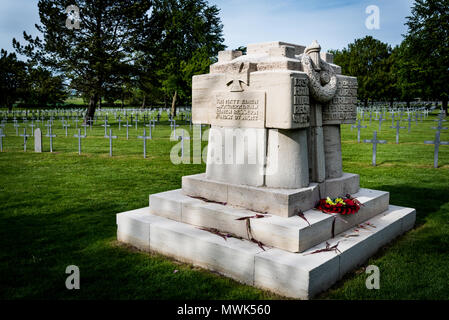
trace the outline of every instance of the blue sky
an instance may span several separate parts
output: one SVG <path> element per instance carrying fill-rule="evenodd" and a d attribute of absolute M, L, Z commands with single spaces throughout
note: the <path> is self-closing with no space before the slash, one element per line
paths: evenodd
<path fill-rule="evenodd" d="M 251 43 L 274 41 L 284 41 L 304 45 L 310 44 L 314 39 L 318 40 L 324 50 L 331 49 L 340 49 L 346 46 L 355 39 L 369 35 L 393 45 L 399 44 L 402 40 L 402 36 L 407 30 L 404 24 L 414 1 L 410 0 L 307 0 L 209 0 L 209 4 L 214 4 L 221 9 L 220 14 L 224 28 L 225 44 L 231 49 Z M 22 34 L 24 30 L 34 35 L 38 35 L 33 25 L 39 22 L 37 0 L 0 0 L 0 47 L 12 51 L 12 38 L 22 39 Z M 365 26 L 365 21 L 368 16 L 364 11 L 368 5 L 377 5 L 380 10 L 380 30 L 368 30 Z"/>

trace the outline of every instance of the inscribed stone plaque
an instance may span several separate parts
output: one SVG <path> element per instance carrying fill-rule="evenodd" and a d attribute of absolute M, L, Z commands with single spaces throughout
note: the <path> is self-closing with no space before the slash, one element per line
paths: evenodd
<path fill-rule="evenodd" d="M 216 126 L 231 127 L 265 128 L 265 92 L 261 91 L 244 91 L 242 92 L 216 92 L 212 102 L 212 105 L 210 118 L 211 124 Z"/>
<path fill-rule="evenodd" d="M 357 79 L 354 77 L 338 76 L 337 89 L 335 96 L 329 104 L 323 106 L 323 125 L 349 123 L 355 123 L 357 114 L 356 110 L 357 104 Z"/>
<path fill-rule="evenodd" d="M 309 99 L 309 95 L 308 80 L 304 78 L 300 78 L 292 77 L 293 93 L 293 106 L 292 119 L 293 123 L 297 124 L 301 127 L 305 127 L 309 126 L 309 118 L 310 110 Z"/>

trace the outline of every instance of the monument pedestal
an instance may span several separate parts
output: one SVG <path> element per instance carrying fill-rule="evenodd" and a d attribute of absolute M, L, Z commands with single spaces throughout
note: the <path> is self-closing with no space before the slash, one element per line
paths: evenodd
<path fill-rule="evenodd" d="M 266 289 L 293 298 L 307 299 L 328 288 L 350 271 L 363 263 L 381 247 L 399 235 L 413 227 L 415 220 L 415 209 L 389 205 L 389 192 L 359 188 L 359 175 L 344 173 L 341 178 L 333 179 L 301 189 L 279 189 L 235 185 L 209 180 L 202 174 L 183 177 L 181 189 L 150 195 L 150 206 L 144 208 L 117 214 L 118 240 L 134 246 L 142 250 L 159 252 L 179 260 L 215 271 L 244 283 Z M 329 214 L 313 209 L 316 201 L 320 200 L 320 193 L 341 195 L 348 193 L 362 204 L 361 209 L 355 214 L 349 215 Z M 328 252 L 313 252 L 325 248 L 328 244 L 339 249 Z M 303 217 L 290 213 L 302 206 Z"/>
<path fill-rule="evenodd" d="M 364 201 L 367 212 L 360 211 L 347 220 L 354 219 L 346 224 L 336 222 L 337 235 L 331 239 L 332 215 L 326 215 L 314 210 L 308 211 L 304 215 L 311 225 L 298 217 L 283 218 L 275 216 L 258 219 L 251 219 L 251 226 L 254 238 L 262 242 L 263 234 L 267 235 L 264 240 L 277 239 L 272 246 L 264 243 L 263 248 L 249 240 L 230 237 L 225 239 L 218 235 L 201 229 L 193 224 L 228 228 L 244 236 L 246 229 L 236 218 L 252 211 L 243 211 L 230 207 L 219 213 L 217 205 L 194 199 L 186 199 L 179 190 L 160 194 L 162 196 L 170 197 L 172 201 L 160 201 L 169 207 L 179 206 L 178 218 L 193 223 L 181 222 L 151 213 L 155 211 L 149 207 L 117 214 L 117 236 L 119 241 L 130 244 L 142 250 L 158 252 L 181 261 L 221 273 L 243 283 L 266 289 L 285 296 L 302 299 L 308 299 L 330 287 L 347 273 L 363 263 L 381 247 L 413 227 L 416 213 L 414 209 L 389 205 L 383 212 L 373 215 L 377 204 L 385 205 L 385 198 L 389 194 L 361 188 L 362 193 L 371 194 L 375 197 Z M 310 240 L 315 233 L 327 237 L 325 241 L 312 245 L 319 239 Z M 313 253 L 324 248 L 328 245 L 332 246 L 337 245 L 338 250 L 325 252 Z M 299 254 L 290 251 L 310 247 Z M 301 236 L 306 242 L 294 239 L 294 235 Z M 366 222 L 359 221 L 370 216 Z M 219 226 L 220 216 L 223 223 Z M 350 224 L 355 226 L 347 228 Z"/>

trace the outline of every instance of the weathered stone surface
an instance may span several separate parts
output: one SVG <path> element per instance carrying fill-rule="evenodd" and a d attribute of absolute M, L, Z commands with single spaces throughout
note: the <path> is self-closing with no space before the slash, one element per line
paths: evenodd
<path fill-rule="evenodd" d="M 245 220 L 237 220 L 237 219 L 254 215 L 255 213 L 248 210 L 239 209 L 231 206 L 226 206 L 213 203 L 197 202 L 184 202 L 182 209 L 182 222 L 201 227 L 218 229 L 219 230 L 226 233 L 230 233 L 243 238 L 249 239 Z"/>
<path fill-rule="evenodd" d="M 252 44 L 248 44 L 247 49 L 247 54 L 250 55 L 254 54 L 257 55 L 265 55 L 269 53 L 272 48 L 278 48 L 282 46 L 287 46 L 294 47 L 295 49 L 295 55 L 298 55 L 303 53 L 305 49 L 305 46 L 298 45 L 285 42 L 277 41 L 273 41 L 275 42 L 269 42 Z"/>
<path fill-rule="evenodd" d="M 149 207 L 133 210 L 117 214 L 116 217 L 116 221 L 118 228 L 117 233 L 117 237 L 119 241 L 130 244 L 142 250 L 146 251 L 150 251 L 150 223 L 153 221 L 161 221 L 161 218 L 157 216 L 153 216 L 149 215 Z"/>
<path fill-rule="evenodd" d="M 359 175 L 350 173 L 343 173 L 341 177 L 338 178 L 328 179 L 324 182 L 320 184 L 320 198 L 332 197 L 330 198 L 342 197 L 348 194 L 352 195 L 358 192 L 360 188 L 360 179 Z"/>
<path fill-rule="evenodd" d="M 334 234 L 336 235 L 388 209 L 389 197 L 388 192 L 384 192 L 366 189 L 361 189 L 355 196 L 363 205 L 358 214 L 342 216 L 334 222 L 334 215 L 325 213 L 315 210 L 310 210 L 303 212 L 308 222 L 298 216 L 282 217 L 271 214 L 268 210 L 268 214 L 265 218 L 251 219 L 251 236 L 267 245 L 293 252 L 301 252 L 323 241 L 332 237 L 332 227 L 334 223 Z M 181 210 L 174 220 L 187 223 L 201 227 L 214 228 L 226 233 L 231 233 L 244 238 L 250 239 L 245 221 L 235 220 L 239 218 L 254 216 L 257 212 L 236 207 L 214 203 L 210 203 L 183 195 L 179 189 L 169 193 L 159 194 L 159 207 L 164 207 L 163 202 L 164 196 L 167 200 L 167 207 L 172 205 L 173 198 L 181 204 Z M 151 213 L 156 215 L 167 216 L 165 212 L 159 214 L 157 209 L 151 207 Z"/>
<path fill-rule="evenodd" d="M 34 148 L 35 152 L 37 152 L 41 153 L 42 151 L 42 132 L 40 128 L 38 128 L 34 130 Z"/>
<path fill-rule="evenodd" d="M 302 299 L 308 299 L 320 292 L 325 290 L 338 280 L 339 258 L 334 252 L 325 252 L 318 255 L 313 255 L 305 256 L 301 254 L 296 254 L 277 249 L 272 249 L 256 255 L 255 260 L 255 274 L 254 285 L 261 288 L 269 290 L 282 295 Z"/>
<path fill-rule="evenodd" d="M 264 186 L 264 170 L 266 150 L 267 129 L 213 127 L 209 131 L 209 139 L 206 172 L 206 177 L 211 180 L 215 180 L 235 184 L 254 186 Z"/>
<path fill-rule="evenodd" d="M 265 93 L 265 107 L 264 126 L 268 128 L 291 129 L 308 127 L 309 123 L 309 90 L 307 85 L 308 81 L 306 76 L 303 72 L 282 70 L 280 71 L 259 71 L 250 73 L 249 79 L 252 91 L 243 91 L 249 95 L 253 92 Z M 239 96 L 239 92 L 230 92 L 229 87 L 225 84 L 233 79 L 223 73 L 213 73 L 209 74 L 194 76 L 192 82 L 192 100 L 195 107 L 192 111 L 192 119 L 193 123 L 197 124 L 201 123 L 208 124 L 214 123 L 217 116 L 217 108 L 216 99 L 217 92 L 225 96 L 229 95 L 228 100 L 244 100 L 234 96 Z M 260 127 L 260 121 L 253 121 L 242 125 L 256 127 Z M 237 122 L 229 121 L 229 125 Z M 234 81 L 237 81 L 238 77 L 234 77 Z M 245 86 L 244 81 L 241 86 Z M 219 125 L 227 125 L 222 123 Z"/>
<path fill-rule="evenodd" d="M 242 51 L 232 50 L 227 50 L 223 51 L 219 51 L 218 57 L 218 61 L 219 63 L 232 61 L 232 60 L 242 56 Z"/>
<path fill-rule="evenodd" d="M 306 129 L 288 130 L 280 130 L 270 129 L 268 132 L 268 143 L 267 166 L 265 174 L 265 185 L 270 188 L 281 188 L 296 189 L 306 187 L 309 185 L 307 134 Z"/>
<path fill-rule="evenodd" d="M 308 81 L 306 75 L 302 72 L 282 70 L 280 71 L 260 71 L 251 73 L 251 87 L 253 90 L 266 91 L 266 113 L 265 125 L 267 128 L 290 129 L 305 128 L 309 126 L 309 96 Z"/>
<path fill-rule="evenodd" d="M 198 175 L 182 176 L 182 190 L 183 194 L 195 197 L 200 197 L 218 202 L 224 203 L 228 201 L 228 184 L 226 183 L 206 179 L 205 174 L 196 174 Z"/>
<path fill-rule="evenodd" d="M 212 201 L 223 202 L 250 210 L 261 212 L 268 212 L 272 214 L 284 217 L 288 217 L 294 215 L 296 210 L 306 211 L 315 206 L 316 202 L 320 199 L 319 194 L 319 189 L 317 184 L 310 184 L 307 188 L 288 189 L 261 187 L 256 187 L 218 182 L 208 179 L 205 174 L 199 174 L 183 177 L 183 190 L 184 194 L 202 197 Z"/>
<path fill-rule="evenodd" d="M 183 223 L 171 221 L 167 221 L 150 225 L 150 245 L 151 249 L 163 254 L 173 257 L 181 261 L 191 263 L 201 267 L 219 272 L 236 280 L 244 283 L 252 285 L 254 280 L 254 256 L 263 250 L 258 245 L 251 242 L 232 238 L 224 239 L 214 234 Z"/>
<path fill-rule="evenodd" d="M 150 213 L 170 219 L 178 221 L 182 221 L 182 204 L 185 202 L 199 202 L 201 201 L 190 197 L 183 196 L 179 189 L 150 195 L 149 197 L 150 209 Z"/>
<path fill-rule="evenodd" d="M 288 217 L 294 215 L 297 209 L 306 211 L 314 207 L 317 201 L 322 198 L 330 197 L 332 198 L 344 196 L 348 194 L 354 195 L 360 190 L 358 174 L 345 173 L 339 178 L 329 179 L 319 185 L 313 183 L 305 188 L 290 189 L 263 187 L 255 187 L 238 185 L 230 183 L 226 183 L 208 179 L 205 174 L 192 175 L 183 177 L 183 194 L 200 197 L 217 202 L 223 202 L 248 209 L 272 214 L 284 217 Z"/>
<path fill-rule="evenodd" d="M 296 189 L 255 188 L 247 186 L 241 186 L 235 185 L 231 187 L 228 186 L 228 203 L 234 205 L 260 212 L 268 212 L 272 214 L 284 217 L 288 217 L 294 215 L 296 210 L 307 210 L 313 207 L 319 199 L 319 194 L 318 187 L 315 183 L 306 188 Z"/>
<path fill-rule="evenodd" d="M 213 94 L 213 92 L 219 91 L 223 91 L 227 89 L 226 83 L 226 79 L 225 74 L 205 74 L 193 76 L 192 81 L 192 105 L 196 106 L 192 110 L 192 123 L 197 124 L 210 124 L 209 117 Z"/>
<path fill-rule="evenodd" d="M 338 124 L 350 124 L 355 123 L 357 115 L 356 109 L 357 107 L 357 78 L 347 76 L 337 75 L 337 90 L 335 96 L 330 103 L 323 106 L 323 125 Z"/>
<path fill-rule="evenodd" d="M 309 170 L 309 178 L 311 182 L 315 182 L 319 183 L 324 181 L 326 177 L 325 171 L 326 163 L 325 165 L 324 144 L 324 138 L 322 124 L 322 106 L 316 103 L 312 103 L 310 107 L 310 128 L 307 129 L 308 144 Z"/>
<path fill-rule="evenodd" d="M 324 148 L 325 162 L 325 167 L 326 179 L 332 179 L 341 177 L 343 173 L 342 168 L 342 159 L 341 142 L 340 125 L 323 125 Z"/>

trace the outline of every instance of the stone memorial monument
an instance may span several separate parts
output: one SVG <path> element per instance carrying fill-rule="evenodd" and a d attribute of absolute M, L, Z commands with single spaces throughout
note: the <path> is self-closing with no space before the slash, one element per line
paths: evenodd
<path fill-rule="evenodd" d="M 333 55 L 322 52 L 319 44 L 315 41 L 307 47 L 283 42 L 274 42 L 248 45 L 246 56 L 239 51 L 223 51 L 219 53 L 218 62 L 210 66 L 210 74 L 194 76 L 192 84 L 192 120 L 194 124 L 210 124 L 206 173 L 182 177 L 182 189 L 150 195 L 150 207 L 117 214 L 118 239 L 144 250 L 153 250 L 180 260 L 222 273 L 239 281 L 291 297 L 307 299 L 328 288 L 346 273 L 364 262 L 382 246 L 414 226 L 416 210 L 389 205 L 389 192 L 359 188 L 359 175 L 342 172 L 340 125 L 356 123 L 357 78 L 341 75 L 341 68 L 333 63 Z M 319 200 L 345 196 L 357 199 L 362 205 L 358 213 L 350 215 L 330 214 L 314 209 Z"/>

